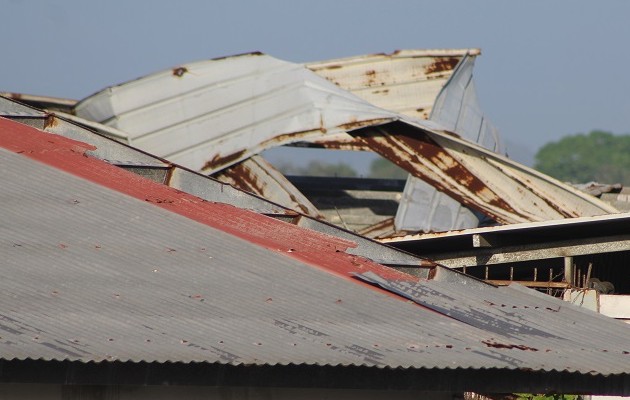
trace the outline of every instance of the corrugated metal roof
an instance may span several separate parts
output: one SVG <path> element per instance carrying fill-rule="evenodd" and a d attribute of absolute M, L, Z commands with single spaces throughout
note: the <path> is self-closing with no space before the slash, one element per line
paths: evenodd
<path fill-rule="evenodd" d="M 608 213 L 617 211 L 600 201 L 577 191 L 551 178 L 455 137 L 438 125 L 387 111 L 370 104 L 299 65 L 277 60 L 265 55 L 246 55 L 190 64 L 107 89 L 81 101 L 76 108 L 77 114 L 128 131 L 130 144 L 190 167 L 211 173 L 229 166 L 267 148 L 302 141 L 338 146 L 348 143 L 354 148 L 370 149 L 377 152 L 462 203 L 506 223 Z"/>
<path fill-rule="evenodd" d="M 84 155 L 89 146 L 0 118 L 0 163 L 2 172 L 0 244 L 3 256 L 2 302 L 0 357 L 4 359 L 169 361 L 238 364 L 301 364 L 454 369 L 459 368 L 578 372 L 582 374 L 629 374 L 628 326 L 552 298 L 513 288 L 499 289 L 465 278 L 424 282 L 343 252 L 349 243 L 243 210 L 197 199 Z M 348 274 L 370 272 L 398 286 L 410 282 L 413 291 L 425 290 L 425 309 L 356 282 Z"/>
<path fill-rule="evenodd" d="M 368 258 L 379 263 L 407 268 L 423 264 L 423 259 L 383 245 L 348 231 L 343 230 L 328 223 L 297 214 L 279 205 L 203 175 L 191 171 L 113 140 L 103 137 L 84 127 L 86 126 L 108 136 L 108 132 L 102 132 L 108 127 L 76 117 L 71 122 L 65 119 L 68 115 L 61 117 L 28 107 L 0 96 L 0 116 L 5 116 L 19 122 L 76 140 L 91 144 L 96 148 L 85 153 L 87 154 L 169 186 L 209 201 L 229 204 L 284 220 L 299 226 L 352 241 L 357 247 L 346 249 L 348 253 Z M 419 269 L 418 274 L 425 275 Z"/>

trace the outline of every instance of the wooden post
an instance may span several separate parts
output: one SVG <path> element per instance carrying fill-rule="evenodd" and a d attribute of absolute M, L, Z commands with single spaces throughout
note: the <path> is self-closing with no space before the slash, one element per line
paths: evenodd
<path fill-rule="evenodd" d="M 570 286 L 574 286 L 575 284 L 574 272 L 573 257 L 571 256 L 566 256 L 568 257 L 564 257 L 564 279 Z"/>

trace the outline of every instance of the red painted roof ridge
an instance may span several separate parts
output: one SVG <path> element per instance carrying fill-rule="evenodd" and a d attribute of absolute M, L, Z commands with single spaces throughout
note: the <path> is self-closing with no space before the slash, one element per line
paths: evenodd
<path fill-rule="evenodd" d="M 365 258 L 345 253 L 346 248 L 357 246 L 354 242 L 303 228 L 263 215 L 227 204 L 210 202 L 192 195 L 153 181 L 85 154 L 88 150 L 95 150 L 94 146 L 51 133 L 46 132 L 0 117 L 0 146 L 6 149 L 92 182 L 202 223 L 268 249 L 361 284 L 350 274 L 372 271 L 386 278 L 413 281 L 417 278 L 374 262 Z"/>

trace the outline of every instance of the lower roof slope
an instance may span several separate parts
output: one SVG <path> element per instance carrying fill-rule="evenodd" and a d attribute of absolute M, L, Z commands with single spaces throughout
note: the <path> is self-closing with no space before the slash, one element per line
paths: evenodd
<path fill-rule="evenodd" d="M 131 361 L 201 363 L 240 365 L 306 365 L 361 366 L 394 368 L 561 371 L 590 375 L 630 375 L 630 328 L 621 323 L 530 291 L 481 285 L 466 279 L 458 281 L 422 281 L 342 251 L 352 243 L 309 231 L 255 213 L 205 201 L 158 184 L 85 155 L 86 145 L 0 118 L 1 209 L 0 242 L 3 278 L 0 282 L 1 325 L 0 360 Z M 386 290 L 377 289 L 354 278 L 352 273 L 363 274 Z M 392 293 L 406 293 L 415 305 Z"/>

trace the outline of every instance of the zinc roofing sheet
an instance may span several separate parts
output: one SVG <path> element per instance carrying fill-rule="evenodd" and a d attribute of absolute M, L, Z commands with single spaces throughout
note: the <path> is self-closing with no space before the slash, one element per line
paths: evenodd
<path fill-rule="evenodd" d="M 521 222 L 616 212 L 614 208 L 543 174 L 539 173 L 465 140 L 459 139 L 436 123 L 402 115 L 375 106 L 319 76 L 302 65 L 279 60 L 263 54 L 250 54 L 189 64 L 106 89 L 79 102 L 74 109 L 78 116 L 104 123 L 128 132 L 130 144 L 179 164 L 208 173 L 215 173 L 268 148 L 299 142 L 308 142 L 323 146 L 350 146 L 354 149 L 372 150 L 426 181 L 454 199 L 503 223 Z"/>
<path fill-rule="evenodd" d="M 417 282 L 425 288 L 428 306 L 420 307 L 351 279 L 350 272 L 369 273 L 400 285 L 417 280 L 343 252 L 344 241 L 305 231 L 298 235 L 299 228 L 257 214 L 200 201 L 84 155 L 85 145 L 0 120 L 1 215 L 0 242 L 3 256 L 0 301 L 2 305 L 0 358 L 91 361 L 165 361 L 246 364 L 368 365 L 377 367 L 559 370 L 602 375 L 630 373 L 627 325 L 532 292 L 481 285 L 485 290 L 472 291 L 467 283 Z M 497 303 L 519 306 L 500 310 Z M 538 322 L 535 333 L 527 326 Z M 181 208 L 197 211 L 186 215 Z"/>
<path fill-rule="evenodd" d="M 309 63 L 305 65 L 312 71 L 374 105 L 401 114 L 427 120 L 431 114 L 436 98 L 460 61 L 467 56 L 473 58 L 480 54 L 480 49 L 430 49 L 428 50 L 398 50 L 388 54 L 371 54 Z"/>

